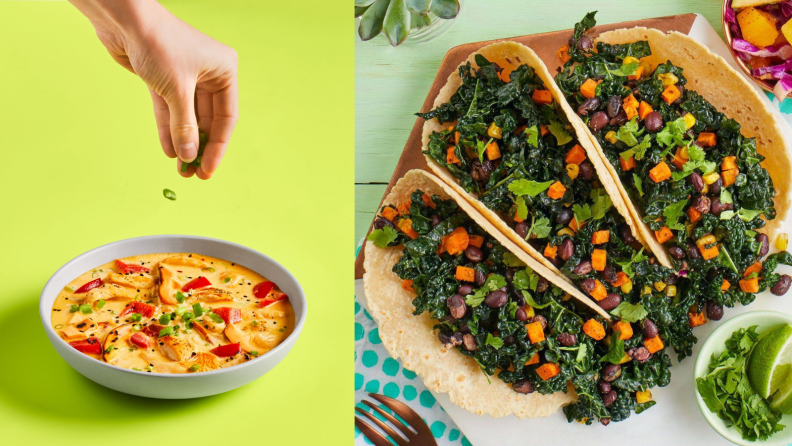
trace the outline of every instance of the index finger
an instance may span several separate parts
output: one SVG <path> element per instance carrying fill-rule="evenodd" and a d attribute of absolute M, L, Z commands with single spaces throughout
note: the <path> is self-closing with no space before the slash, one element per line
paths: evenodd
<path fill-rule="evenodd" d="M 217 170 L 225 152 L 235 127 L 238 120 L 238 88 L 236 75 L 235 73 L 229 85 L 213 94 L 213 113 L 211 129 L 209 136 L 201 162 L 201 169 L 205 172 L 210 174 Z"/>

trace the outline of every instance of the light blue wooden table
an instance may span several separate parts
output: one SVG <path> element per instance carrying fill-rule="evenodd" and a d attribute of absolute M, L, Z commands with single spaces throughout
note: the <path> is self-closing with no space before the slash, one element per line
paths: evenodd
<path fill-rule="evenodd" d="M 720 0 L 507 0 L 463 0 L 462 10 L 451 29 L 441 37 L 426 43 L 392 48 L 382 35 L 369 42 L 361 42 L 356 36 L 355 51 L 355 194 L 355 241 L 359 240 L 366 232 L 393 171 L 415 120 L 414 113 L 420 109 L 445 53 L 452 47 L 460 44 L 571 28 L 587 11 L 598 10 L 598 23 L 609 23 L 694 12 L 703 15 L 716 29 L 720 31 Z"/>

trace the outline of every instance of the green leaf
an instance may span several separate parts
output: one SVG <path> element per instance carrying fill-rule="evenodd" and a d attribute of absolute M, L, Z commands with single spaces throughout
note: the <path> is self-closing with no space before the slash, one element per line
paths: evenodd
<path fill-rule="evenodd" d="M 513 284 L 516 290 L 530 290 L 535 291 L 538 284 L 539 276 L 530 268 L 527 267 L 524 269 L 516 272 L 513 280 Z"/>
<path fill-rule="evenodd" d="M 508 189 L 516 195 L 527 195 L 533 197 L 547 190 L 555 181 L 539 182 L 524 179 L 520 179 L 512 182 L 508 185 Z"/>
<path fill-rule="evenodd" d="M 610 74 L 617 76 L 625 77 L 629 76 L 634 75 L 640 63 L 628 63 L 630 64 L 625 64 L 621 66 L 617 69 L 608 70 Z"/>
<path fill-rule="evenodd" d="M 527 265 L 523 261 L 519 259 L 516 255 L 510 252 L 506 252 L 503 256 L 503 262 L 505 266 L 510 267 L 524 267 Z"/>
<path fill-rule="evenodd" d="M 637 117 L 633 117 L 633 119 L 623 125 L 616 133 L 616 138 L 624 143 L 629 147 L 635 147 L 639 142 L 637 138 L 643 134 L 645 130 L 639 128 L 637 121 Z"/>
<path fill-rule="evenodd" d="M 610 197 L 603 187 L 598 189 L 593 189 L 590 194 L 590 198 L 595 202 L 591 207 L 591 217 L 596 220 L 604 218 L 608 210 L 613 205 Z"/>
<path fill-rule="evenodd" d="M 406 0 L 405 2 L 408 9 L 413 13 L 420 15 L 424 15 L 428 13 L 431 1 L 432 0 Z"/>
<path fill-rule="evenodd" d="M 493 140 L 493 138 L 490 138 L 488 142 L 484 143 L 483 141 L 479 140 L 476 141 L 476 147 L 478 154 L 479 161 L 483 163 L 483 155 L 486 150 L 486 148 Z"/>
<path fill-rule="evenodd" d="M 548 237 L 552 228 L 549 219 L 542 217 L 533 221 L 534 217 L 532 215 L 532 225 L 528 232 L 526 239 L 530 237 L 532 233 L 537 238 L 544 238 Z"/>
<path fill-rule="evenodd" d="M 478 307 L 490 292 L 497 290 L 507 285 L 505 278 L 503 276 L 496 274 L 491 274 L 486 280 L 483 286 L 476 291 L 473 295 L 466 296 L 466 303 L 473 307 Z"/>
<path fill-rule="evenodd" d="M 641 142 L 632 149 L 635 151 L 635 156 L 636 160 L 640 160 L 644 158 L 647 149 L 651 148 L 651 139 L 648 135 L 644 137 L 643 142 Z"/>
<path fill-rule="evenodd" d="M 452 19 L 456 17 L 460 10 L 460 4 L 458 0 L 432 0 L 430 7 L 430 12 L 443 19 Z"/>
<path fill-rule="evenodd" d="M 585 361 L 587 354 L 588 348 L 587 344 L 580 344 L 576 358 L 576 362 L 580 363 Z"/>
<path fill-rule="evenodd" d="M 538 304 L 533 298 L 531 294 L 523 290 L 521 292 L 527 304 L 532 307 L 536 309 L 542 309 L 552 305 L 555 301 L 549 300 L 544 304 Z"/>
<path fill-rule="evenodd" d="M 419 29 L 429 25 L 431 21 L 428 15 L 421 15 L 410 12 L 410 17 L 411 29 Z"/>
<path fill-rule="evenodd" d="M 515 202 L 517 206 L 516 216 L 518 220 L 524 221 L 527 217 L 528 213 L 528 209 L 522 196 L 518 196 Z"/>
<path fill-rule="evenodd" d="M 621 302 L 616 308 L 611 311 L 611 314 L 617 316 L 621 319 L 631 323 L 640 321 L 648 316 L 648 311 L 644 307 L 642 303 L 634 304 L 627 302 Z"/>
<path fill-rule="evenodd" d="M 741 208 L 738 212 L 738 217 L 744 221 L 749 222 L 758 216 L 762 214 L 762 211 L 758 210 L 752 210 Z"/>
<path fill-rule="evenodd" d="M 720 215 L 720 220 L 730 220 L 736 215 L 735 211 L 729 210 L 725 211 L 723 211 Z"/>
<path fill-rule="evenodd" d="M 616 263 L 620 265 L 624 273 L 628 275 L 628 277 L 633 278 L 635 274 L 632 268 L 633 264 L 641 262 L 648 259 L 648 256 L 643 254 L 643 247 L 641 250 L 634 255 L 630 259 L 626 261 L 622 261 L 616 260 Z"/>
<path fill-rule="evenodd" d="M 667 122 L 663 130 L 657 134 L 656 139 L 657 142 L 669 148 L 679 146 L 686 145 L 684 142 L 684 136 L 686 135 L 687 127 L 684 118 L 678 118 L 676 121 Z"/>
<path fill-rule="evenodd" d="M 609 362 L 613 364 L 619 364 L 625 355 L 624 340 L 620 339 L 620 331 L 617 330 L 612 333 L 610 346 L 607 354 L 603 355 L 599 362 Z"/>
<path fill-rule="evenodd" d="M 722 401 L 717 396 L 715 379 L 712 376 L 707 378 L 697 378 L 697 388 L 705 403 L 711 412 L 717 412 L 724 408 Z"/>
<path fill-rule="evenodd" d="M 392 227 L 386 226 L 381 229 L 377 229 L 371 232 L 367 238 L 367 240 L 371 241 L 379 248 L 385 248 L 392 242 L 396 240 L 398 234 Z"/>
<path fill-rule="evenodd" d="M 383 27 L 385 35 L 392 46 L 399 46 L 407 37 L 410 30 L 410 14 L 405 4 L 405 0 L 391 0 L 383 21 Z"/>
<path fill-rule="evenodd" d="M 634 182 L 636 189 L 639 193 L 640 197 L 641 196 L 645 195 L 642 189 L 642 180 L 638 175 L 634 173 L 633 176 Z"/>
<path fill-rule="evenodd" d="M 663 215 L 666 220 L 666 225 L 669 229 L 676 230 L 680 230 L 684 229 L 684 225 L 678 221 L 684 213 L 684 208 L 688 202 L 687 200 L 681 200 L 667 206 L 663 211 Z"/>
<path fill-rule="evenodd" d="M 377 0 L 371 4 L 362 16 L 359 26 L 358 31 L 361 40 L 367 41 L 379 35 L 383 28 L 383 21 L 391 0 Z"/>
<path fill-rule="evenodd" d="M 501 338 L 492 336 L 492 334 L 491 333 L 487 333 L 487 337 L 485 343 L 487 345 L 493 346 L 492 347 L 497 350 L 500 349 L 503 345 L 503 341 Z"/>
<path fill-rule="evenodd" d="M 548 127 L 549 130 L 557 140 L 557 145 L 561 146 L 571 141 L 572 141 L 572 136 L 569 134 L 561 123 L 557 121 L 551 121 Z"/>
<path fill-rule="evenodd" d="M 731 194 L 726 188 L 722 188 L 721 190 L 720 197 L 720 201 L 725 204 L 733 204 L 733 198 Z"/>
<path fill-rule="evenodd" d="M 365 7 L 369 6 L 374 3 L 374 0 L 355 0 L 355 7 Z"/>
<path fill-rule="evenodd" d="M 539 131 L 536 126 L 532 126 L 534 127 L 526 128 L 525 132 L 527 136 L 527 143 L 533 146 L 534 147 L 538 147 L 538 139 Z"/>
<path fill-rule="evenodd" d="M 361 17 L 366 11 L 369 7 L 368 6 L 362 7 L 355 6 L 355 18 Z"/>
<path fill-rule="evenodd" d="M 592 217 L 592 211 L 590 206 L 586 202 L 583 206 L 576 204 L 573 207 L 573 212 L 578 223 L 580 226 L 584 222 Z"/>

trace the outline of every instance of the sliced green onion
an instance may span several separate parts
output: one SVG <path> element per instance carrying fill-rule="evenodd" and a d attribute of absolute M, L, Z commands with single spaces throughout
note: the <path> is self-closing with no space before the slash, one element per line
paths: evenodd
<path fill-rule="evenodd" d="M 173 332 L 173 327 L 167 327 L 159 331 L 158 337 L 162 337 L 171 335 Z"/>
<path fill-rule="evenodd" d="M 182 320 L 186 322 L 187 321 L 194 319 L 194 316 L 192 312 L 186 312 L 182 314 Z"/>
<path fill-rule="evenodd" d="M 133 328 L 133 331 L 137 332 L 141 330 L 141 326 L 138 324 L 134 324 L 132 328 Z"/>
<path fill-rule="evenodd" d="M 93 313 L 93 311 L 90 306 L 90 305 L 85 304 L 80 306 L 79 309 L 82 314 L 89 314 Z"/>
<path fill-rule="evenodd" d="M 190 372 L 194 372 L 198 371 L 199 367 L 196 363 L 195 365 L 192 365 L 189 369 Z"/>
<path fill-rule="evenodd" d="M 66 290 L 70 292 L 72 292 L 75 290 L 71 287 L 68 286 L 64 288 L 66 289 Z"/>
<path fill-rule="evenodd" d="M 169 314 L 162 314 L 159 319 L 159 323 L 162 325 L 167 325 L 171 320 L 171 315 Z"/>
<path fill-rule="evenodd" d="M 106 303 L 106 301 L 104 300 L 99 300 L 96 305 L 97 310 L 98 309 L 102 309 Z"/>
<path fill-rule="evenodd" d="M 132 370 L 138 371 L 142 371 L 142 370 L 136 367 L 132 367 Z"/>
<path fill-rule="evenodd" d="M 256 326 L 258 325 L 258 322 L 254 320 L 252 323 L 255 327 Z"/>
<path fill-rule="evenodd" d="M 114 347 L 115 346 L 111 345 L 109 346 L 105 349 L 105 353 L 107 354 L 111 353 L 114 348 Z"/>
<path fill-rule="evenodd" d="M 155 368 L 151 365 L 150 365 L 145 368 L 149 371 L 153 371 L 153 368 Z"/>
<path fill-rule="evenodd" d="M 221 323 L 225 321 L 218 315 L 214 313 L 209 313 L 209 317 L 215 322 L 217 323 Z"/>
<path fill-rule="evenodd" d="M 73 304 L 70 309 L 70 313 L 74 313 L 78 311 L 80 309 L 79 305 Z"/>
<path fill-rule="evenodd" d="M 142 319 L 142 315 L 139 313 L 132 313 L 131 315 L 130 313 L 129 319 L 135 322 L 140 322 Z"/>
<path fill-rule="evenodd" d="M 211 272 L 215 272 L 215 268 L 211 267 L 201 268 L 202 271 Z"/>
<path fill-rule="evenodd" d="M 172 201 L 176 201 L 176 196 L 175 192 L 169 189 L 165 188 L 164 190 L 163 188 L 163 193 L 164 197 Z M 182 167 L 182 172 L 186 172 L 186 170 L 184 167 L 185 164 L 188 168 L 189 167 L 190 163 L 184 163 Z"/>
<path fill-rule="evenodd" d="M 185 329 L 190 330 L 193 328 L 193 321 L 191 320 L 185 322 Z"/>
<path fill-rule="evenodd" d="M 175 313 L 178 315 L 182 315 L 183 314 L 187 311 L 187 307 L 179 307 L 176 311 Z"/>
<path fill-rule="evenodd" d="M 223 283 L 229 283 L 231 281 L 231 277 L 227 277 L 223 279 Z"/>
<path fill-rule="evenodd" d="M 175 298 L 179 303 L 183 303 L 185 301 L 186 297 L 181 291 L 177 291 Z"/>
<path fill-rule="evenodd" d="M 196 303 L 192 306 L 195 317 L 199 317 L 203 315 L 204 311 L 200 304 L 198 303 Z"/>
<path fill-rule="evenodd" d="M 260 354 L 256 351 L 252 351 L 249 353 L 253 356 L 257 356 Z"/>
<path fill-rule="evenodd" d="M 55 329 L 59 329 L 63 328 L 64 325 L 62 324 L 58 324 L 54 326 Z"/>

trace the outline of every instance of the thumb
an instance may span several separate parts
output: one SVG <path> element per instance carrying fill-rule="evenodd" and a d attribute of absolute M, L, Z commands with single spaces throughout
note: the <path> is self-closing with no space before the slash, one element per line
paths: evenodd
<path fill-rule="evenodd" d="M 179 158 L 184 162 L 188 163 L 193 161 L 197 157 L 199 145 L 199 134 L 194 105 L 194 88 L 188 92 L 174 95 L 167 100 L 170 114 L 170 131 L 173 142 L 173 146 Z"/>

